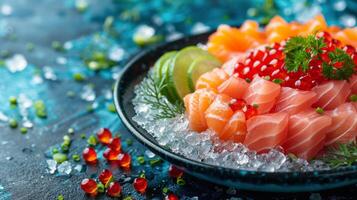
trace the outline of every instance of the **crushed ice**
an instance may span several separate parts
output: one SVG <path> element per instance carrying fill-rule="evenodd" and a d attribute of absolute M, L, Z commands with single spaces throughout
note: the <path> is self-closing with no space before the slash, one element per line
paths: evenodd
<path fill-rule="evenodd" d="M 187 118 L 181 114 L 171 119 L 154 119 L 155 114 L 160 111 L 150 108 L 150 106 L 142 102 L 144 96 L 142 84 L 139 84 L 135 89 L 136 96 L 133 100 L 134 107 L 136 114 L 133 118 L 138 124 L 146 130 L 154 137 L 160 145 L 164 146 L 172 151 L 190 159 L 214 165 L 217 165 L 229 168 L 271 172 L 280 171 L 301 171 L 326 170 L 330 168 L 321 161 L 315 161 L 310 163 L 303 159 L 296 159 L 284 154 L 280 148 L 275 148 L 264 154 L 258 154 L 254 151 L 251 151 L 242 144 L 229 141 L 222 141 L 210 130 L 198 133 L 189 129 Z"/>
<path fill-rule="evenodd" d="M 9 71 L 13 73 L 17 72 L 22 71 L 27 67 L 28 63 L 25 57 L 21 54 L 16 54 L 11 57 L 5 60 L 5 64 Z"/>

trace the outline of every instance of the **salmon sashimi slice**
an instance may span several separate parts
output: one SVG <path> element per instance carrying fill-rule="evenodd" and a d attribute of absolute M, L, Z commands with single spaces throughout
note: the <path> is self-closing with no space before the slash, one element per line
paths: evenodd
<path fill-rule="evenodd" d="M 243 57 L 244 59 L 246 55 L 245 53 L 240 54 L 242 55 L 236 56 L 230 59 L 223 64 L 221 68 L 230 76 L 232 76 L 234 73 L 235 68 L 237 64 L 238 63 L 243 61 Z"/>
<path fill-rule="evenodd" d="M 276 17 L 273 17 L 265 29 L 267 34 L 267 42 L 269 43 L 280 42 L 290 37 L 297 35 L 297 31 L 290 25 L 292 24 L 287 23 L 284 19 L 279 16 L 274 16 Z"/>
<path fill-rule="evenodd" d="M 254 105 L 258 105 L 257 109 L 259 114 L 264 114 L 269 112 L 274 106 L 278 97 L 280 94 L 281 87 L 280 85 L 264 79 L 258 76 L 256 76 L 250 84 L 246 93 L 245 93 L 243 98 L 244 98 L 247 103 L 247 104 Z"/>
<path fill-rule="evenodd" d="M 243 98 L 243 96 L 247 90 L 249 86 L 249 85 L 245 80 L 234 75 L 235 76 L 232 76 L 221 84 L 220 86 L 219 84 L 218 91 L 220 93 L 225 94 L 233 98 L 239 99 Z"/>
<path fill-rule="evenodd" d="M 357 94 L 357 75 L 353 75 L 349 80 L 350 87 L 353 94 Z"/>
<path fill-rule="evenodd" d="M 186 113 L 189 121 L 189 127 L 193 130 L 199 132 L 203 131 L 207 129 L 207 125 L 205 117 L 205 114 L 204 114 L 206 110 L 211 104 L 214 100 L 216 95 L 215 93 L 207 89 L 199 89 L 201 90 L 197 90 L 193 93 L 189 94 L 184 97 L 184 104 L 186 109 Z"/>
<path fill-rule="evenodd" d="M 344 44 L 348 44 L 354 46 L 356 49 L 357 47 L 357 27 L 353 27 L 355 28 L 347 28 L 340 31 L 339 31 L 333 35 L 334 38 L 339 40 Z"/>
<path fill-rule="evenodd" d="M 258 152 L 262 152 L 280 145 L 285 141 L 287 135 L 288 127 L 288 123 L 289 115 L 286 113 L 280 112 L 282 113 L 275 113 L 260 115 L 255 116 L 247 120 L 247 133 L 245 138 L 244 143 L 249 149 L 254 150 Z"/>
<path fill-rule="evenodd" d="M 315 86 L 312 90 L 313 91 L 317 94 L 317 98 L 318 100 L 314 105 L 322 108 L 327 110 L 331 110 L 344 103 L 348 97 L 351 92 L 351 90 L 349 84 L 344 80 L 335 80 L 333 81 L 329 81 L 323 84 Z"/>
<path fill-rule="evenodd" d="M 222 132 L 220 133 L 219 134 L 220 139 L 225 140 L 230 140 L 234 142 L 238 142 L 243 143 L 247 131 L 246 124 L 245 114 L 241 111 L 236 111 L 229 120 L 225 126 Z"/>
<path fill-rule="evenodd" d="M 206 121 L 208 128 L 212 129 L 214 131 L 220 136 L 223 132 L 224 128 L 225 129 L 226 125 L 234 113 L 232 109 L 230 108 L 230 104 L 232 100 L 232 98 L 227 95 L 222 94 L 218 94 L 213 102 L 204 113 Z"/>
<path fill-rule="evenodd" d="M 227 79 L 229 78 L 228 74 L 223 70 L 218 68 L 216 68 L 209 72 L 207 72 L 205 73 L 200 76 L 196 83 L 196 90 L 199 89 L 206 88 L 210 89 L 215 92 L 217 92 L 217 89 L 219 85 Z"/>
<path fill-rule="evenodd" d="M 286 152 L 292 153 L 302 158 L 306 159 L 310 159 L 314 157 L 324 147 L 327 129 L 328 129 L 332 122 L 331 117 L 324 115 L 319 114 L 312 108 L 291 116 L 290 115 L 289 122 L 289 127 L 286 141 L 282 145 Z"/>
<path fill-rule="evenodd" d="M 332 123 L 327 132 L 326 141 L 326 145 L 330 145 L 336 143 L 346 143 L 352 141 L 354 141 L 357 135 L 357 113 L 355 108 L 353 104 L 351 103 L 344 103 L 333 110 L 325 113 L 332 118 Z"/>
<path fill-rule="evenodd" d="M 304 91 L 287 87 L 283 87 L 282 86 L 280 95 L 278 99 L 274 110 L 277 112 L 287 112 L 290 114 L 295 114 L 303 110 L 310 108 L 317 100 L 317 96 L 315 92 L 311 91 Z"/>

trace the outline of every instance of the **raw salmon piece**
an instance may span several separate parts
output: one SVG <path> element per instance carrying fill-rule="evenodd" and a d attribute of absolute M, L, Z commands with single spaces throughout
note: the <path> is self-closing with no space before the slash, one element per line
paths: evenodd
<path fill-rule="evenodd" d="M 231 77 L 222 83 L 218 88 L 218 92 L 224 94 L 228 95 L 233 98 L 237 99 L 241 99 L 245 93 L 249 86 L 249 84 L 244 80 L 238 77 L 232 76 Z"/>
<path fill-rule="evenodd" d="M 339 31 L 333 35 L 333 37 L 339 40 L 344 44 L 348 44 L 354 46 L 356 49 L 357 47 L 357 28 L 355 27 L 353 28 L 347 28 L 340 31 Z"/>
<path fill-rule="evenodd" d="M 232 58 L 226 62 L 222 65 L 222 69 L 230 76 L 232 76 L 234 72 L 236 65 L 241 61 L 243 61 L 243 59 L 245 56 L 245 55 L 243 52 L 240 56 L 236 56 Z"/>
<path fill-rule="evenodd" d="M 327 132 L 326 141 L 326 145 L 330 145 L 336 143 L 346 143 L 355 140 L 355 139 L 357 135 L 357 113 L 355 108 L 353 104 L 351 103 L 344 103 L 333 110 L 325 113 L 332 118 L 332 123 Z"/>
<path fill-rule="evenodd" d="M 214 101 L 204 113 L 208 128 L 210 128 L 216 132 L 218 134 L 222 133 L 227 123 L 230 119 L 234 113 L 232 109 L 230 108 L 229 104 L 231 103 L 232 99 L 232 98 L 227 95 L 222 94 L 218 94 Z"/>
<path fill-rule="evenodd" d="M 281 145 L 285 140 L 287 135 L 289 114 L 285 113 L 281 112 L 282 113 L 276 113 L 260 115 L 255 116 L 247 120 L 247 133 L 245 138 L 244 143 L 249 149 L 259 152 L 265 151 L 271 148 Z"/>
<path fill-rule="evenodd" d="M 313 104 L 320 107 L 326 110 L 330 110 L 335 108 L 345 102 L 351 92 L 351 90 L 349 85 L 346 80 L 341 81 L 333 80 L 334 81 L 329 81 L 323 84 L 315 86 L 312 90 L 313 91 L 317 94 L 317 98 L 318 100 L 316 104 Z"/>
<path fill-rule="evenodd" d="M 186 95 L 184 98 L 184 102 L 189 122 L 189 125 L 192 130 L 199 132 L 203 131 L 207 129 L 207 125 L 204 114 L 206 110 L 210 105 L 213 101 L 216 95 L 215 93 L 207 89 L 199 89 L 201 90 L 196 90 L 194 93 Z"/>
<path fill-rule="evenodd" d="M 349 80 L 350 87 L 353 94 L 357 94 L 357 75 L 353 75 Z"/>
<path fill-rule="evenodd" d="M 327 130 L 331 124 L 331 118 L 327 115 L 323 115 L 319 114 L 312 108 L 291 116 L 290 115 L 289 122 L 289 128 L 287 137 L 286 141 L 282 145 L 286 152 L 292 153 L 302 158 L 306 159 L 310 159 L 317 155 L 318 152 L 324 147 L 326 135 Z"/>
<path fill-rule="evenodd" d="M 303 110 L 310 108 L 317 100 L 317 96 L 315 92 L 311 91 L 304 91 L 295 89 L 288 87 L 283 87 L 282 86 L 280 95 L 278 99 L 274 110 L 277 112 L 287 112 L 290 114 L 295 114 Z"/>
<path fill-rule="evenodd" d="M 258 107 L 257 109 L 259 114 L 264 114 L 270 111 L 273 107 L 280 93 L 281 86 L 270 81 L 268 81 L 258 76 L 256 76 L 250 84 L 247 91 L 244 95 L 244 99 L 246 100 L 247 104 L 254 105 L 255 103 Z"/>
<path fill-rule="evenodd" d="M 209 72 L 207 72 L 205 73 L 200 76 L 196 83 L 196 90 L 199 89 L 206 88 L 210 89 L 215 92 L 217 92 L 217 87 L 224 81 L 230 77 L 225 73 L 225 71 L 224 70 L 217 68 L 216 68 Z"/>
<path fill-rule="evenodd" d="M 229 120 L 221 133 L 218 133 L 221 140 L 231 140 L 235 142 L 239 142 L 241 143 L 244 141 L 245 137 L 247 131 L 246 124 L 245 114 L 241 111 L 236 111 Z"/>
<path fill-rule="evenodd" d="M 317 15 L 312 19 L 307 22 L 303 25 L 299 34 L 303 35 L 307 35 L 316 33 L 318 31 L 326 31 L 328 28 L 328 26 L 325 19 L 324 19 L 323 15 Z"/>

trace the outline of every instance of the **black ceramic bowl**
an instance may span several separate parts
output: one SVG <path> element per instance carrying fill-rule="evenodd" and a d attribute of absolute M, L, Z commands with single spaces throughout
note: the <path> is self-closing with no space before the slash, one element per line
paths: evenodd
<path fill-rule="evenodd" d="M 264 191 L 286 192 L 313 191 L 335 188 L 343 186 L 357 183 L 357 166 L 347 167 L 327 171 L 315 172 L 260 172 L 232 169 L 203 163 L 186 158 L 162 147 L 158 143 L 150 134 L 139 126 L 132 118 L 135 114 L 132 102 L 134 95 L 134 87 L 141 81 L 155 61 L 164 53 L 168 51 L 181 49 L 186 46 L 193 45 L 200 43 L 206 43 L 210 33 L 203 34 L 187 37 L 176 41 L 170 42 L 143 52 L 134 57 L 125 67 L 115 86 L 114 95 L 116 108 L 123 123 L 135 137 L 152 151 L 160 156 L 164 159 L 182 168 L 185 172 L 202 179 L 215 183 L 242 189 Z"/>

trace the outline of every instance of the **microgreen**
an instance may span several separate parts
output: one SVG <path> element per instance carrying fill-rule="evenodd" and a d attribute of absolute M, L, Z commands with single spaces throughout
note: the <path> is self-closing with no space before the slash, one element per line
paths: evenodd
<path fill-rule="evenodd" d="M 356 142 L 352 142 L 344 144 L 339 144 L 335 146 L 330 147 L 327 151 L 325 156 L 322 157 L 322 160 L 327 163 L 330 167 L 335 168 L 343 166 L 350 166 L 356 163 L 357 161 L 357 146 Z"/>

